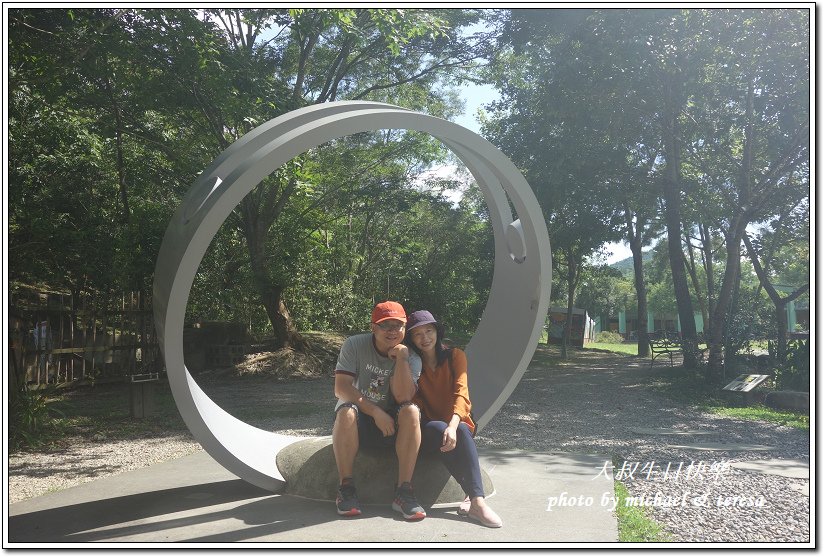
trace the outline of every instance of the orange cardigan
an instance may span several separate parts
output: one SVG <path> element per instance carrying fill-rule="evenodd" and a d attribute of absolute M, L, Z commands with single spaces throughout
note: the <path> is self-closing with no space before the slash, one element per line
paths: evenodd
<path fill-rule="evenodd" d="M 451 361 L 452 371 L 450 371 L 450 357 L 434 369 L 424 365 L 418 383 L 418 390 L 413 400 L 421 409 L 424 416 L 430 420 L 440 420 L 449 423 L 453 414 L 457 414 L 474 434 L 475 424 L 470 416 L 471 406 L 469 395 L 467 377 L 467 361 L 465 353 L 459 349 L 452 349 Z"/>

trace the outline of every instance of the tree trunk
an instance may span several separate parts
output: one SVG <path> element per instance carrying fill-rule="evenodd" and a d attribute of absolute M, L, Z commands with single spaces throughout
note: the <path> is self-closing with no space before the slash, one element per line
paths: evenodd
<path fill-rule="evenodd" d="M 776 325 L 777 328 L 776 333 L 777 344 L 776 345 L 776 357 L 779 365 L 783 365 L 786 360 L 787 352 L 788 336 L 787 332 L 788 324 L 788 320 L 786 311 L 787 301 L 783 300 L 775 305 Z"/>
<path fill-rule="evenodd" d="M 736 214 L 730 216 L 729 227 L 725 234 L 726 255 L 726 267 L 712 316 L 712 334 L 708 343 L 709 351 L 708 366 L 706 372 L 708 381 L 720 379 L 723 371 L 723 338 L 726 333 L 726 322 L 731 303 L 733 290 L 740 273 L 741 243 L 749 220 L 747 214 L 747 207 L 751 200 L 752 131 L 753 99 L 754 87 L 751 80 L 748 87 L 743 147 L 738 185 L 738 199 L 740 206 Z"/>
<path fill-rule="evenodd" d="M 723 343 L 726 330 L 726 323 L 732 299 L 733 290 L 740 268 L 740 247 L 746 224 L 745 219 L 740 216 L 734 220 L 731 230 L 726 234 L 726 242 L 727 252 L 725 272 L 711 319 L 711 333 L 708 343 L 709 352 L 707 374 L 707 379 L 711 381 L 720 379 L 723 367 Z"/>
<path fill-rule="evenodd" d="M 275 349 L 290 348 L 305 352 L 308 348 L 308 344 L 294 327 L 285 302 L 283 298 L 284 287 L 272 283 L 268 276 L 260 275 L 257 271 L 253 271 L 259 294 L 273 330 Z"/>
<path fill-rule="evenodd" d="M 640 246 L 638 246 L 637 254 L 633 249 L 633 262 L 635 270 L 635 286 L 637 298 L 637 312 L 638 328 L 637 332 L 638 344 L 638 356 L 645 357 L 649 355 L 648 315 L 647 296 L 646 288 L 643 278 L 642 256 Z"/>
<path fill-rule="evenodd" d="M 568 348 L 572 323 L 572 319 L 574 303 L 574 295 L 576 287 L 577 275 L 579 270 L 576 261 L 570 252 L 567 257 L 567 282 L 568 286 L 567 311 L 562 337 L 561 350 L 561 358 L 565 360 L 568 358 Z"/>
<path fill-rule="evenodd" d="M 752 245 L 748 236 L 744 233 L 743 240 L 746 247 L 748 254 L 761 285 L 765 290 L 769 296 L 775 307 L 776 323 L 776 338 L 777 342 L 776 349 L 776 356 L 779 362 L 783 362 L 786 358 L 788 337 L 787 332 L 788 325 L 786 311 L 786 305 L 791 301 L 795 299 L 809 288 L 809 284 L 801 286 L 788 296 L 782 298 L 770 282 L 769 277 L 765 269 L 761 265 L 758 255 Z"/>
<path fill-rule="evenodd" d="M 666 108 L 663 123 L 664 154 L 666 162 L 663 194 L 665 205 L 665 220 L 668 238 L 669 257 L 678 312 L 680 320 L 684 353 L 684 368 L 695 369 L 698 364 L 695 319 L 688 286 L 681 243 L 682 228 L 680 206 L 680 144 L 677 127 L 678 110 L 673 99 L 677 93 L 673 90 L 676 86 L 672 79 L 668 84 Z"/>
<path fill-rule="evenodd" d="M 724 353 L 724 361 L 722 367 L 722 376 L 725 380 L 728 376 L 726 372 L 730 367 L 729 364 L 731 359 L 733 359 L 737 352 L 737 346 L 734 338 L 730 331 L 730 325 L 737 311 L 740 295 L 741 274 L 740 265 L 736 276 L 725 328 L 721 335 L 724 340 L 723 355 Z"/>
<path fill-rule="evenodd" d="M 706 323 L 709 319 L 708 299 L 709 295 L 705 298 L 703 294 L 702 294 L 700 282 L 698 278 L 696 264 L 692 245 L 688 234 L 685 237 L 687 244 L 687 253 L 689 257 L 689 262 L 687 265 L 687 270 L 694 289 L 701 313 L 703 322 Z"/>
<path fill-rule="evenodd" d="M 714 261 L 712 246 L 712 238 L 709 226 L 703 224 L 699 224 L 699 231 L 701 236 L 702 246 L 702 257 L 707 283 L 707 304 L 708 308 L 704 323 L 704 332 L 705 338 L 709 337 L 711 333 L 712 322 L 709 318 L 714 310 L 715 302 Z"/>
<path fill-rule="evenodd" d="M 648 317 L 647 298 L 646 286 L 644 282 L 643 273 L 643 264 L 642 237 L 641 230 L 634 230 L 633 223 L 628 211 L 626 211 L 629 236 L 629 243 L 633 258 L 634 278 L 634 282 L 637 299 L 637 311 L 638 329 L 637 333 L 638 351 L 638 357 L 645 357 L 649 355 Z M 643 225 L 638 223 L 639 228 Z"/>
<path fill-rule="evenodd" d="M 275 282 L 270 275 L 266 266 L 265 241 L 265 232 L 260 235 L 254 226 L 244 230 L 247 242 L 254 286 L 259 295 L 271 325 L 276 349 L 283 348 L 291 348 L 305 352 L 308 348 L 308 344 L 293 326 L 283 295 L 285 286 Z"/>

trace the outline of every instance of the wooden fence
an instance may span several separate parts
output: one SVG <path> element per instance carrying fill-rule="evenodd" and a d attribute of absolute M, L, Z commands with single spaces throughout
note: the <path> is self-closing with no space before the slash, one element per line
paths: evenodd
<path fill-rule="evenodd" d="M 150 301 L 144 293 L 138 292 L 123 293 L 103 299 L 99 296 L 85 295 L 74 296 L 70 294 L 18 288 L 11 293 L 9 317 L 10 344 L 9 361 L 11 380 L 18 385 L 24 381 L 31 386 L 41 386 L 51 384 L 68 384 L 86 380 L 136 380 L 157 378 L 162 368 Z"/>

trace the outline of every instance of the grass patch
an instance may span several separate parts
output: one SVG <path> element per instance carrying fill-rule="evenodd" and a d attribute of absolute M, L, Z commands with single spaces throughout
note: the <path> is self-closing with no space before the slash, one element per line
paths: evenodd
<path fill-rule="evenodd" d="M 649 518 L 644 507 L 626 506 L 626 500 L 630 495 L 626 487 L 620 481 L 614 481 L 615 491 L 618 502 L 615 510 L 617 515 L 619 542 L 664 542 L 671 541 L 670 537 L 657 522 Z"/>
<path fill-rule="evenodd" d="M 591 342 L 584 344 L 584 349 L 597 350 L 610 352 L 638 356 L 638 348 L 637 343 L 607 343 Z"/>
<path fill-rule="evenodd" d="M 724 416 L 746 420 L 770 422 L 809 432 L 810 424 L 809 414 L 805 413 L 771 409 L 763 405 L 737 406 L 737 401 L 731 399 L 724 396 L 721 388 L 726 381 L 718 385 L 707 384 L 701 376 L 685 373 L 683 368 L 669 368 L 664 370 L 651 381 L 649 387 L 674 401 L 696 407 L 701 410 Z"/>
<path fill-rule="evenodd" d="M 809 415 L 795 412 L 774 410 L 762 405 L 740 407 L 708 406 L 706 409 L 714 413 L 730 417 L 749 420 L 767 421 L 809 432 L 810 426 L 810 420 Z"/>

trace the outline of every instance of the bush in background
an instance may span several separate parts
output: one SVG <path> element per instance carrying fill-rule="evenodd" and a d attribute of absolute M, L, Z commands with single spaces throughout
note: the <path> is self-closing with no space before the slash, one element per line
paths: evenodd
<path fill-rule="evenodd" d="M 622 336 L 618 333 L 611 331 L 600 331 L 595 336 L 595 343 L 617 344 L 621 344 L 624 340 Z"/>
<path fill-rule="evenodd" d="M 795 339 L 788 342 L 786 360 L 783 362 L 779 362 L 776 372 L 776 384 L 779 389 L 799 391 L 806 392 L 810 392 L 810 340 L 805 341 L 800 339 Z M 774 356 L 775 352 L 774 342 L 770 341 L 769 346 L 770 354 Z"/>
<path fill-rule="evenodd" d="M 30 390 L 25 388 L 13 394 L 9 408 L 9 441 L 10 451 L 14 452 L 26 448 L 35 448 L 45 443 L 47 435 L 47 428 L 52 418 L 52 413 L 63 414 L 59 410 L 50 406 L 50 396 L 53 392 L 52 388 L 45 390 Z"/>

